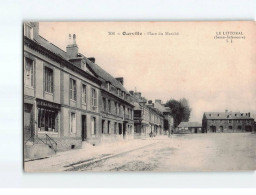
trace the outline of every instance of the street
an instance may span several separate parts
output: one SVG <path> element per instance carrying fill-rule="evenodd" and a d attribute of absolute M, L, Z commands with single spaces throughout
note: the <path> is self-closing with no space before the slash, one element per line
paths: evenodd
<path fill-rule="evenodd" d="M 129 152 L 124 153 L 120 155 L 97 162 L 88 164 L 82 167 L 71 170 L 74 171 L 94 171 L 98 172 L 105 171 L 159 171 L 157 172 L 166 171 L 221 171 L 244 170 L 254 170 L 256 167 L 256 134 L 244 133 L 230 133 L 226 134 L 199 134 L 175 135 L 168 139 L 161 138 L 153 140 L 153 144 L 143 148 Z"/>

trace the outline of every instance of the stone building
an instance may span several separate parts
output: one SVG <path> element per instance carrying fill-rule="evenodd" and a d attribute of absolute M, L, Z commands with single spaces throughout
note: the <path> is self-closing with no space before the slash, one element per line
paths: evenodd
<path fill-rule="evenodd" d="M 156 99 L 154 104 L 154 108 L 158 109 L 159 111 L 163 113 L 164 119 L 164 126 L 163 130 L 164 130 L 166 134 L 167 132 L 168 131 L 173 131 L 174 129 L 174 120 L 171 114 L 171 112 L 170 108 L 165 106 L 161 100 L 157 99 Z"/>
<path fill-rule="evenodd" d="M 140 92 L 129 91 L 132 96 L 134 103 L 135 107 L 134 110 L 134 133 L 136 138 L 147 137 L 151 135 L 155 136 L 163 133 L 164 123 L 164 116 L 162 112 L 154 107 L 154 105 L 152 101 L 148 101 L 143 97 L 142 97 Z"/>
<path fill-rule="evenodd" d="M 115 135 L 122 138 L 133 133 L 133 106 L 129 101 L 129 94 L 124 88 L 119 79 L 114 78 L 96 64 L 93 58 L 87 58 L 78 52 L 78 46 L 76 43 L 76 36 L 69 35 L 69 43 L 64 51 L 48 41 L 39 35 L 39 23 L 35 22 L 26 22 L 24 25 L 24 84 L 24 134 L 24 150 L 25 158 L 34 158 L 46 156 L 57 151 L 62 151 L 81 147 L 84 140 L 94 146 L 104 140 L 104 136 L 108 131 L 108 135 Z M 112 110 L 107 113 L 104 111 L 103 98 L 111 104 L 104 105 Z M 119 110 L 114 107 L 119 104 Z M 118 115 L 114 113 L 117 109 Z"/>
<path fill-rule="evenodd" d="M 60 151 L 77 148 L 81 147 L 82 141 L 87 141 L 93 144 L 99 143 L 101 133 L 99 127 L 100 118 L 99 98 L 100 100 L 101 81 L 89 70 L 85 61 L 80 56 L 74 55 L 79 51 L 75 41 L 75 36 L 73 36 L 73 42 L 68 46 L 65 52 L 39 35 L 39 23 L 24 23 L 24 141 L 25 157 L 35 158 L 38 156 L 43 156 L 53 150 Z"/>
<path fill-rule="evenodd" d="M 102 138 L 101 136 L 102 141 L 108 142 L 116 140 L 129 139 L 133 138 L 134 129 L 133 110 L 134 105 L 132 103 L 130 95 L 128 91 L 123 87 L 124 81 L 123 77 L 115 78 L 105 71 L 99 66 L 95 62 L 95 58 L 88 58 L 87 63 L 90 68 L 98 77 L 102 81 L 100 103 L 102 120 L 101 118 L 101 128 Z"/>
<path fill-rule="evenodd" d="M 205 112 L 203 116 L 202 123 L 202 129 L 204 133 L 212 132 L 216 133 L 217 132 L 250 132 L 254 131 L 254 120 L 250 115 L 250 113 L 244 113 L 228 111 L 223 112 Z"/>
<path fill-rule="evenodd" d="M 181 122 L 178 126 L 175 131 L 175 133 L 187 134 L 188 132 L 188 134 L 191 133 L 202 133 L 202 125 L 197 122 Z"/>

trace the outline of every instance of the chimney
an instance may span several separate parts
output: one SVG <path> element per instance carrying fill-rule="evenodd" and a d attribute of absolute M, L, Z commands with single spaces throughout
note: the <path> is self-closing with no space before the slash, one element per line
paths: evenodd
<path fill-rule="evenodd" d="M 250 111 L 248 114 L 248 117 L 250 117 Z"/>
<path fill-rule="evenodd" d="M 137 98 L 140 99 L 141 99 L 141 92 L 136 92 L 134 93 Z"/>
<path fill-rule="evenodd" d="M 95 58 L 93 57 L 89 57 L 91 58 L 87 58 L 92 62 L 95 63 Z"/>
<path fill-rule="evenodd" d="M 226 113 L 229 111 L 226 109 L 225 112 Z"/>
<path fill-rule="evenodd" d="M 152 104 L 152 100 L 148 100 L 148 104 Z"/>
<path fill-rule="evenodd" d="M 119 78 L 114 78 L 121 83 L 123 86 L 124 82 L 124 78 L 122 77 L 117 77 Z"/>
<path fill-rule="evenodd" d="M 33 26 L 33 37 L 34 39 L 38 37 L 39 35 L 39 22 L 31 22 Z"/>
<path fill-rule="evenodd" d="M 162 101 L 160 99 L 156 99 L 155 102 L 156 103 L 162 104 Z"/>
<path fill-rule="evenodd" d="M 134 95 L 134 91 L 130 91 L 128 92 L 132 95 Z"/>
<path fill-rule="evenodd" d="M 69 45 L 67 45 L 66 49 L 67 55 L 71 58 L 76 58 L 78 53 L 78 47 L 76 43 L 76 36 L 77 35 L 73 34 L 73 42 L 71 39 L 71 34 L 69 34 Z"/>

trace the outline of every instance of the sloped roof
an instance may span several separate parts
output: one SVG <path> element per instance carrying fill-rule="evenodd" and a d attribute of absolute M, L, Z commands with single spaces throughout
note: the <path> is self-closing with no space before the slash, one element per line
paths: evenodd
<path fill-rule="evenodd" d="M 199 123 L 197 122 L 181 122 L 178 126 L 178 128 L 182 128 L 195 127 L 199 127 L 199 128 L 203 126 Z"/>
<path fill-rule="evenodd" d="M 205 112 L 204 114 L 207 120 L 208 119 L 232 119 L 230 120 L 235 119 L 253 119 L 253 118 L 248 116 L 248 114 L 246 117 L 246 113 L 234 112 Z"/>
<path fill-rule="evenodd" d="M 63 58 L 67 60 L 68 60 L 68 58 L 67 53 L 55 45 L 50 42 L 39 35 L 34 38 L 36 42 L 40 44 L 42 46 L 54 53 L 61 56 Z"/>
<path fill-rule="evenodd" d="M 88 59 L 86 57 L 86 62 L 91 69 L 100 77 L 106 81 L 110 82 L 112 85 L 127 93 L 128 93 L 128 92 L 121 83 L 114 78 L 114 77 L 104 70 L 98 65 L 94 63 Z"/>

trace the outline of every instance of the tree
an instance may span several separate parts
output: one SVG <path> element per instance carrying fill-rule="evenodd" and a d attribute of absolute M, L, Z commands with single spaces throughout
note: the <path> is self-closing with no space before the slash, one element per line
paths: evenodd
<path fill-rule="evenodd" d="M 189 121 L 191 111 L 193 110 L 190 108 L 188 100 L 184 98 L 183 98 L 178 101 L 174 99 L 170 99 L 169 102 L 168 100 L 165 106 L 169 107 L 171 110 L 171 114 L 174 119 L 174 128 L 176 128 L 180 123 L 184 121 L 185 122 Z"/>

